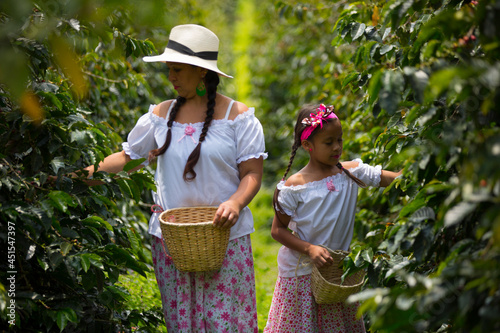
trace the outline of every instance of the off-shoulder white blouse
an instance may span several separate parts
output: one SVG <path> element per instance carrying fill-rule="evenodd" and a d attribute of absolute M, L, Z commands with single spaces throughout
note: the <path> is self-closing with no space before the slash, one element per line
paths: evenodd
<path fill-rule="evenodd" d="M 227 119 L 234 100 L 227 109 L 225 118 L 212 120 L 205 139 L 201 146 L 200 158 L 194 169 L 197 175 L 193 181 L 187 182 L 183 180 L 183 173 L 187 159 L 197 144 L 203 126 L 203 122 L 187 124 L 174 122 L 172 126 L 172 137 L 170 145 L 166 152 L 158 157 L 155 178 L 157 189 L 153 194 L 155 203 L 161 206 L 164 210 L 181 207 L 200 206 L 217 206 L 228 199 L 237 189 L 240 182 L 238 164 L 249 159 L 266 158 L 263 130 L 259 120 L 254 116 L 254 107 L 239 115 L 233 120 Z M 128 141 L 122 144 L 125 153 L 133 159 L 147 158 L 150 150 L 163 146 L 166 139 L 168 117 L 174 103 L 172 102 L 166 118 L 160 117 L 153 113 L 154 105 L 150 105 L 149 112 L 140 117 L 137 123 L 128 136 Z M 250 233 L 254 231 L 253 218 L 249 208 L 245 207 L 241 212 L 237 224 L 231 228 L 230 239 L 234 239 Z M 149 227 L 149 233 L 157 237 L 162 238 L 158 212 L 151 215 Z"/>
<path fill-rule="evenodd" d="M 278 200 L 284 212 L 291 217 L 289 228 L 297 233 L 301 240 L 305 240 L 314 245 L 323 245 L 333 250 L 348 250 L 352 239 L 358 190 L 358 185 L 342 172 L 338 174 L 316 181 L 296 186 L 285 186 L 285 182 L 281 181 L 277 186 L 280 191 Z M 280 277 L 291 277 L 309 274 L 313 271 L 309 258 L 304 255 L 300 258 L 300 265 L 296 265 L 301 254 L 282 245 L 278 254 L 278 265 Z M 374 167 L 363 163 L 361 159 L 356 159 L 359 165 L 349 170 L 352 174 L 370 186 L 378 187 L 380 183 L 381 171 L 381 166 Z"/>

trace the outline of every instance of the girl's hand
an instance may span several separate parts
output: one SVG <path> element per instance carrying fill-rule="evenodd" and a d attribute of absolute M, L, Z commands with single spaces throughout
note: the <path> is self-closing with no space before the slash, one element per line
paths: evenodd
<path fill-rule="evenodd" d="M 240 209 L 238 204 L 235 201 L 229 200 L 222 203 L 216 212 L 213 223 L 215 227 L 226 228 L 230 228 L 235 225 L 239 217 Z"/>
<path fill-rule="evenodd" d="M 319 268 L 324 266 L 333 264 L 333 259 L 327 249 L 323 247 L 311 244 L 307 251 L 307 253 L 315 266 Z"/>

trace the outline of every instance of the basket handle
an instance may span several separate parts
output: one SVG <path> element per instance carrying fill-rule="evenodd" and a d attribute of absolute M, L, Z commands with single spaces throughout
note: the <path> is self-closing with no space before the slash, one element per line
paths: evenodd
<path fill-rule="evenodd" d="M 164 210 L 161 206 L 157 204 L 153 204 L 151 207 L 151 212 L 154 213 L 162 213 Z"/>
<path fill-rule="evenodd" d="M 167 252 L 165 248 L 165 242 L 162 237 L 161 242 L 163 250 L 164 253 L 167 258 L 169 258 L 173 260 L 172 258 Z"/>

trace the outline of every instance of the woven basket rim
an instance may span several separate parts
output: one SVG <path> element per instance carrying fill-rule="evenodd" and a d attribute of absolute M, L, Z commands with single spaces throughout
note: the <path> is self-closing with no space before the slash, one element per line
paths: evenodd
<path fill-rule="evenodd" d="M 313 270 L 316 270 L 319 277 L 322 281 L 322 283 L 325 283 L 326 285 L 344 289 L 352 288 L 356 288 L 364 283 L 364 280 L 365 272 L 361 270 L 347 277 L 344 281 L 344 283 L 345 283 L 347 278 L 352 276 L 353 277 L 362 273 L 363 277 L 361 279 L 359 283 L 346 285 L 346 284 L 339 284 L 333 283 L 325 279 L 323 275 L 315 265 L 313 265 Z M 332 254 L 338 255 L 338 254 L 347 256 L 350 252 L 349 251 L 339 250 L 333 250 L 323 245 L 319 245 L 326 249 Z"/>
<path fill-rule="evenodd" d="M 212 222 L 213 221 L 199 222 L 191 223 L 189 222 L 183 223 L 167 221 L 162 218 L 164 216 L 175 213 L 176 212 L 183 211 L 187 211 L 192 210 L 190 211 L 201 210 L 207 210 L 216 211 L 218 208 L 218 206 L 194 206 L 190 207 L 180 207 L 168 209 L 161 212 L 158 218 L 160 222 L 160 223 L 174 226 L 179 225 L 189 226 L 200 225 L 211 224 Z"/>
<path fill-rule="evenodd" d="M 180 207 L 172 208 L 164 210 L 164 212 L 180 210 L 188 210 L 205 209 L 217 209 L 218 207 L 219 206 L 214 206 L 208 205 L 206 206 L 189 206 L 183 207 L 185 206 Z"/>
<path fill-rule="evenodd" d="M 185 227 L 194 226 L 200 226 L 198 227 L 212 225 L 213 227 L 213 222 L 205 222 L 189 223 L 182 223 L 165 221 L 161 221 L 162 224 L 168 225 L 174 227 L 180 227 L 187 226 Z M 215 229 L 215 226 L 214 227 Z"/>
<path fill-rule="evenodd" d="M 345 289 L 358 287 L 364 283 L 364 279 L 365 273 L 361 270 L 347 277 L 354 277 L 357 275 L 361 274 L 364 276 L 363 277 L 359 283 L 355 284 L 347 284 L 349 285 L 343 284 L 339 284 L 333 283 L 325 279 L 321 273 L 317 268 L 313 267 L 313 269 L 317 271 L 317 276 L 323 281 L 321 282 L 333 287 L 341 288 Z M 346 281 L 345 279 L 344 282 Z"/>

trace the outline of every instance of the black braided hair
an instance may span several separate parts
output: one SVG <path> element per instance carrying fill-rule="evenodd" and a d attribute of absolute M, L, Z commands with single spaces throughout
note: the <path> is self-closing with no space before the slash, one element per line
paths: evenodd
<path fill-rule="evenodd" d="M 295 141 L 292 147 L 292 151 L 287 168 L 282 178 L 282 181 L 285 181 L 287 175 L 290 170 L 297 151 L 300 146 L 300 144 L 297 145 Z M 276 186 L 273 197 L 273 205 L 275 212 L 278 212 L 283 213 L 283 210 L 278 200 L 279 192 L 280 192 Z"/>
<path fill-rule="evenodd" d="M 217 88 L 220 81 L 217 73 L 209 70 L 206 75 L 204 81 L 206 87 L 208 100 L 207 105 L 207 112 L 202 131 L 200 135 L 199 142 L 193 151 L 189 156 L 184 170 L 183 177 L 184 181 L 190 181 L 194 180 L 196 176 L 196 172 L 194 171 L 194 167 L 198 162 L 201 150 L 201 144 L 205 139 L 211 122 L 213 118 Z M 178 96 L 176 102 L 171 112 L 167 123 L 168 129 L 165 143 L 162 147 L 149 151 L 149 161 L 165 153 L 169 146 L 171 141 L 171 128 L 176 116 L 182 105 L 186 102 L 186 98 Z"/>
<path fill-rule="evenodd" d="M 196 176 L 196 172 L 194 171 L 194 167 L 197 163 L 199 159 L 201 150 L 201 143 L 205 140 L 210 124 L 213 119 L 216 95 L 217 91 L 217 87 L 220 81 L 218 74 L 212 71 L 208 71 L 205 77 L 205 85 L 206 87 L 208 100 L 207 105 L 207 112 L 203 127 L 200 136 L 198 144 L 189 156 L 184 170 L 183 177 L 184 181 L 190 181 L 194 180 Z"/>
<path fill-rule="evenodd" d="M 338 162 L 336 166 L 342 171 L 350 178 L 359 186 L 363 188 L 364 188 L 367 186 L 363 181 L 351 174 L 351 172 L 344 168 L 340 162 Z"/>
<path fill-rule="evenodd" d="M 176 100 L 174 107 L 173 107 L 168 120 L 167 123 L 168 129 L 166 137 L 166 140 L 163 146 L 157 149 L 154 149 L 149 152 L 149 158 L 148 158 L 150 161 L 155 158 L 165 153 L 169 146 L 171 141 L 171 128 L 177 114 L 181 106 L 186 102 L 185 98 L 179 96 Z"/>

